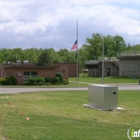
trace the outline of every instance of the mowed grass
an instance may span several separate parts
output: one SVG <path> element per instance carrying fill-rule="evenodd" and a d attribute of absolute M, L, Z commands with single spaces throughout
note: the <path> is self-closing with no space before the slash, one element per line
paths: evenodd
<path fill-rule="evenodd" d="M 109 76 L 111 77 L 104 77 L 104 84 L 125 84 L 125 83 L 127 84 L 132 83 L 130 84 L 135 83 L 139 83 L 139 80 L 140 78 L 136 77 L 132 78 L 134 77 L 115 77 L 111 76 L 113 77 Z M 89 83 L 101 84 L 102 82 L 102 77 L 90 77 L 81 73 L 78 78 L 78 82 Z M 70 78 L 69 77 L 69 81 L 74 82 L 76 81 L 76 78 L 74 77 Z"/>
<path fill-rule="evenodd" d="M 63 88 L 78 87 L 88 87 L 90 83 L 91 84 L 102 84 L 102 77 L 90 77 L 81 73 L 80 73 L 78 78 L 78 82 L 77 83 L 77 78 L 75 77 L 70 77 L 69 80 L 69 84 L 67 85 L 60 85 L 62 84 L 58 85 L 28 85 L 30 86 L 24 85 L 5 85 L 7 86 L 3 85 L 0 85 L 0 87 L 15 88 Z M 136 77 L 133 80 L 133 77 L 104 77 L 104 84 L 139 84 L 139 82 L 140 78 Z"/>
<path fill-rule="evenodd" d="M 128 140 L 126 135 L 127 131 L 130 127 L 140 127 L 140 120 L 139 122 L 140 114 L 140 91 L 119 91 L 119 106 L 124 108 L 124 110 L 118 111 L 101 111 L 93 109 L 83 107 L 83 103 L 84 104 L 88 103 L 88 91 L 57 91 L 53 92 L 48 92 L 26 93 L 10 95 L 0 95 L 0 140 L 120 140 Z M 31 119 L 27 121 L 25 118 L 27 117 Z M 23 114 L 20 113 L 23 112 Z"/>

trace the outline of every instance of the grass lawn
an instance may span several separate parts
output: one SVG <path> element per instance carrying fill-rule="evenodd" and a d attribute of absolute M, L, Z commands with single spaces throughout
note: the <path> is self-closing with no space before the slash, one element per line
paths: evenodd
<path fill-rule="evenodd" d="M 78 87 L 87 87 L 90 85 L 87 83 L 77 83 L 74 81 L 75 82 L 71 82 L 67 85 L 33 85 L 29 86 L 25 85 L 10 85 L 12 86 L 8 85 L 0 85 L 0 87 L 7 88 L 63 88 Z"/>
<path fill-rule="evenodd" d="M 140 95 L 139 91 L 119 91 L 119 106 L 125 109 L 121 111 L 102 111 L 86 108 L 82 106 L 88 102 L 87 97 L 88 91 L 56 91 L 54 92 L 46 92 L 28 93 L 9 95 L 0 95 L 0 109 L 1 107 L 0 116 L 0 140 L 126 140 L 128 139 L 126 135 L 127 131 L 130 127 L 140 127 L 140 120 L 139 122 L 140 114 Z M 25 120 L 26 116 L 30 118 L 30 120 Z M 23 114 L 20 113 L 23 112 Z"/>
<path fill-rule="evenodd" d="M 139 83 L 139 80 L 140 78 L 137 77 L 133 79 L 133 77 L 104 77 L 104 84 L 119 84 L 124 83 L 122 84 L 127 83 L 132 83 L 130 84 L 135 83 Z M 80 74 L 78 80 L 79 82 L 92 83 L 101 84 L 102 82 L 102 77 L 89 77 L 82 74 Z M 76 78 L 74 77 L 70 78 L 69 77 L 69 81 L 74 82 L 76 81 Z"/>
<path fill-rule="evenodd" d="M 82 74 L 81 73 L 78 79 L 78 83 L 76 83 L 76 77 L 73 77 L 69 78 L 69 84 L 67 85 L 40 85 L 42 86 L 37 85 L 33 86 L 35 85 L 30 86 L 24 85 L 18 85 L 10 86 L 0 85 L 0 87 L 15 88 L 28 88 L 26 87 L 30 88 L 28 87 L 33 88 L 62 88 L 60 87 L 64 88 L 77 87 L 88 87 L 90 83 L 91 84 L 101 84 L 102 82 L 102 78 L 100 77 L 91 77 L 85 76 Z M 135 84 L 137 83 L 138 85 L 139 81 L 140 78 L 136 78 L 134 79 L 130 77 L 104 77 L 104 84 Z"/>

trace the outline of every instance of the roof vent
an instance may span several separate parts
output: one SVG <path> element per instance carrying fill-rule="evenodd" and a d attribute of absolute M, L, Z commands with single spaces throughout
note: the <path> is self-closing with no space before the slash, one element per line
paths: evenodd
<path fill-rule="evenodd" d="M 28 60 L 24 60 L 23 63 L 24 64 L 28 64 L 29 63 Z"/>
<path fill-rule="evenodd" d="M 9 62 L 8 60 L 7 64 L 11 64 L 10 60 Z"/>
<path fill-rule="evenodd" d="M 17 64 L 21 64 L 21 61 L 19 60 L 17 60 Z"/>

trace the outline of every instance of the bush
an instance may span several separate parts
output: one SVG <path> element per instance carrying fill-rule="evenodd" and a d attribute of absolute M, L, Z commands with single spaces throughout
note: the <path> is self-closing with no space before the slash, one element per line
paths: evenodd
<path fill-rule="evenodd" d="M 9 85 L 10 83 L 8 78 L 5 78 L 1 80 L 1 85 Z"/>
<path fill-rule="evenodd" d="M 46 83 L 46 85 L 50 85 L 50 83 Z"/>
<path fill-rule="evenodd" d="M 3 78 L 0 78 L 0 83 L 1 85 L 1 81 L 5 80 L 5 77 L 1 77 Z"/>
<path fill-rule="evenodd" d="M 30 85 L 30 82 L 28 81 L 24 81 L 24 85 Z"/>
<path fill-rule="evenodd" d="M 29 78 L 27 81 L 31 84 L 29 85 L 34 85 L 36 81 L 36 78 Z"/>
<path fill-rule="evenodd" d="M 16 85 L 17 84 L 17 80 L 14 75 L 9 76 L 11 77 L 4 77 L 0 78 L 0 84 L 3 85 Z"/>
<path fill-rule="evenodd" d="M 46 77 L 45 79 L 45 83 L 50 83 L 50 85 L 53 81 L 53 78 L 49 77 Z"/>
<path fill-rule="evenodd" d="M 7 79 L 9 80 L 9 84 L 12 85 L 16 85 L 17 84 L 17 80 L 15 76 L 13 75 L 12 75 Z"/>
<path fill-rule="evenodd" d="M 42 82 L 38 83 L 38 85 L 45 85 L 43 84 L 45 83 Z"/>
<path fill-rule="evenodd" d="M 60 84 L 60 80 L 59 77 L 54 77 L 53 80 L 53 84 L 56 84 L 54 85 Z"/>
<path fill-rule="evenodd" d="M 62 73 L 57 73 L 56 72 L 55 77 L 59 77 L 60 83 L 62 83 L 63 77 Z"/>
<path fill-rule="evenodd" d="M 40 84 L 41 82 L 42 86 L 45 82 L 45 79 L 42 77 L 37 77 L 36 80 L 37 84 L 41 85 Z"/>
<path fill-rule="evenodd" d="M 65 84 L 69 84 L 69 81 L 67 79 L 63 79 L 62 82 L 62 84 L 67 85 Z"/>

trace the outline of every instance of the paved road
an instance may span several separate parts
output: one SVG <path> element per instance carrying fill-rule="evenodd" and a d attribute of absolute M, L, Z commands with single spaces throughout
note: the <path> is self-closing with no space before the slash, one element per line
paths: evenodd
<path fill-rule="evenodd" d="M 30 92 L 45 91 L 59 91 L 74 90 L 88 90 L 88 88 L 4 88 L 0 87 L 0 94 L 12 94 L 19 93 Z M 120 85 L 113 84 L 113 86 L 118 86 L 118 90 L 140 90 L 140 85 L 136 84 L 118 84 Z"/>

